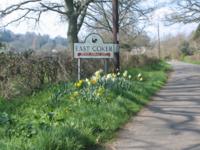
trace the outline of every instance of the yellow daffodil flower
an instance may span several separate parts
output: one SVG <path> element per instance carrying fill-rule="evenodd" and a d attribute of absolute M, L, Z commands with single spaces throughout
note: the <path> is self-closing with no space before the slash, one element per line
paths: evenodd
<path fill-rule="evenodd" d="M 83 85 L 84 81 L 83 80 L 79 80 L 79 81 L 75 83 L 75 87 L 79 88 Z"/>
<path fill-rule="evenodd" d="M 91 84 L 95 85 L 97 82 L 97 80 L 93 79 L 89 82 L 91 82 Z"/>

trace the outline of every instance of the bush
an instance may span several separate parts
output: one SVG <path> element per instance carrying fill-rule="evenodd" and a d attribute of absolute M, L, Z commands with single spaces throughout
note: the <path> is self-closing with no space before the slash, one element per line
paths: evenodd
<path fill-rule="evenodd" d="M 31 51 L 27 51 L 22 53 L 1 53 L 0 56 L 0 96 L 9 99 L 17 96 L 28 95 L 33 93 L 37 90 L 43 88 L 44 85 L 66 81 L 72 81 L 77 79 L 77 62 L 63 52 L 62 53 L 47 55 L 41 55 L 39 56 L 35 53 Z M 89 65 L 88 60 L 84 60 L 82 63 L 82 77 L 90 76 L 97 68 L 101 68 L 103 63 L 97 63 L 93 60 Z"/>
<path fill-rule="evenodd" d="M 46 83 L 53 83 L 57 81 L 58 81 L 59 66 L 56 60 L 52 57 L 40 58 L 31 54 L 24 53 L 22 54 L 15 54 L 11 53 L 7 54 L 3 53 L 1 54 L 0 55 L 0 95 L 6 98 L 11 98 L 11 97 L 19 95 L 23 95 L 24 93 L 28 94 L 32 93 L 34 89 L 39 89 Z"/>
<path fill-rule="evenodd" d="M 143 67 L 147 65 L 148 65 L 151 66 L 149 65 L 159 64 L 160 60 L 158 58 L 154 57 L 149 57 L 146 55 L 131 55 L 131 53 L 129 52 L 125 52 L 127 53 L 122 53 L 121 56 L 121 62 L 122 70 L 124 70 L 128 68 L 139 67 Z"/>
<path fill-rule="evenodd" d="M 193 51 L 191 47 L 190 48 L 190 43 L 187 41 L 183 41 L 180 46 L 180 52 L 181 50 L 182 54 L 187 55 L 192 55 L 193 53 Z"/>

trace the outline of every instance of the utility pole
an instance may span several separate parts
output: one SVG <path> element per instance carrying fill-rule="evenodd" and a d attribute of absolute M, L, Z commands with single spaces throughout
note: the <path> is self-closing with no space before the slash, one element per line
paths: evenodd
<path fill-rule="evenodd" d="M 158 20 L 157 31 L 158 29 L 158 54 L 160 60 L 161 58 L 161 50 L 160 37 L 160 25 Z"/>
<path fill-rule="evenodd" d="M 116 50 L 114 53 L 114 58 L 115 72 L 119 72 L 120 70 L 120 58 L 119 43 L 119 14 L 118 10 L 119 8 L 119 4 L 118 0 L 112 0 L 112 11 L 113 15 L 112 13 L 113 17 L 113 43 L 117 45 Z"/>

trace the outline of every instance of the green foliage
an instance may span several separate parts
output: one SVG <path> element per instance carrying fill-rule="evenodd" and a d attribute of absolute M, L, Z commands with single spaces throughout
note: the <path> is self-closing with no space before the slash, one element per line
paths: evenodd
<path fill-rule="evenodd" d="M 193 39 L 196 40 L 200 38 L 200 24 L 199 24 L 194 34 Z"/>
<path fill-rule="evenodd" d="M 196 58 L 193 56 L 184 56 L 181 60 L 188 63 L 196 64 L 200 64 L 200 58 L 199 60 L 200 57 Z"/>
<path fill-rule="evenodd" d="M 11 120 L 7 113 L 3 112 L 5 113 L 1 113 L 0 116 L 0 125 L 2 125 L 9 124 Z"/>
<path fill-rule="evenodd" d="M 183 41 L 180 46 L 180 51 L 185 55 L 192 55 L 193 53 L 193 51 L 191 47 L 190 48 L 190 43 L 187 41 Z"/>
<path fill-rule="evenodd" d="M 116 130 L 128 120 L 131 116 L 135 114 L 148 102 L 151 95 L 163 85 L 167 78 L 165 71 L 170 68 L 165 62 L 158 62 L 157 64 L 146 66 L 141 69 L 137 68 L 132 68 L 118 75 L 114 74 L 103 75 L 101 72 L 96 72 L 94 76 L 89 79 L 81 80 L 74 83 L 64 83 L 56 85 L 53 85 L 31 96 L 15 98 L 11 101 L 0 100 L 0 146 L 1 150 L 83 150 L 98 145 L 112 138 Z"/>

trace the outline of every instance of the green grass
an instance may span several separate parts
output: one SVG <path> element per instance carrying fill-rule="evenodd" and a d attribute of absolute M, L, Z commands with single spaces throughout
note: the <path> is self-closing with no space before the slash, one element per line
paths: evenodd
<path fill-rule="evenodd" d="M 140 68 L 131 68 L 129 71 L 133 78 L 129 82 L 131 88 L 125 89 L 106 89 L 106 94 L 102 95 L 100 102 L 85 100 L 78 96 L 74 98 L 70 98 L 74 90 L 74 83 L 67 83 L 51 86 L 29 97 L 21 97 L 6 101 L 0 98 L 0 149 L 3 150 L 82 150 L 95 149 L 94 147 L 99 145 L 113 138 L 117 130 L 128 121 L 131 116 L 136 115 L 141 108 L 149 102 L 151 96 L 164 84 L 167 79 L 166 71 L 170 68 L 165 62 L 158 62 L 160 63 Z M 142 75 L 143 81 L 138 81 L 137 76 L 140 72 Z"/>
<path fill-rule="evenodd" d="M 181 60 L 188 63 L 196 64 L 200 64 L 200 60 L 193 60 L 189 57 L 186 56 Z"/>

